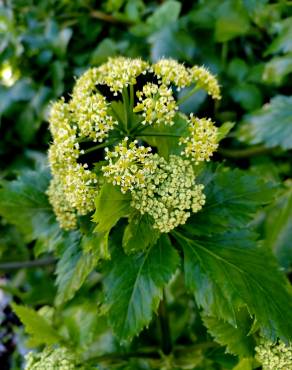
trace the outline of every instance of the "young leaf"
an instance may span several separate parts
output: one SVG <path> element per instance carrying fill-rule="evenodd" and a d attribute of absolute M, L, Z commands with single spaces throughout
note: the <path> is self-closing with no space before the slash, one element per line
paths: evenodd
<path fill-rule="evenodd" d="M 252 323 L 251 319 L 249 315 L 245 309 L 242 309 L 236 312 L 236 320 L 238 324 L 236 327 L 227 322 L 220 319 L 214 316 L 203 315 L 203 321 L 209 332 L 214 337 L 216 341 L 222 345 L 227 347 L 228 352 L 237 355 L 241 357 L 251 357 L 254 355 L 254 351 L 255 343 L 253 339 L 249 334 L 251 327 Z"/>
<path fill-rule="evenodd" d="M 26 332 L 32 336 L 31 341 L 35 345 L 44 344 L 51 345 L 62 342 L 63 338 L 51 327 L 47 320 L 31 308 L 23 306 L 18 305 L 13 302 L 12 307 L 14 311 L 20 319 L 23 324 L 24 324 Z"/>
<path fill-rule="evenodd" d="M 108 239 L 109 233 L 113 226 L 118 222 L 120 218 L 128 216 L 130 209 L 131 196 L 128 194 L 124 194 L 120 191 L 119 187 L 108 183 L 105 183 L 95 199 L 96 210 L 93 216 L 93 221 L 98 224 L 94 230 L 98 235 L 100 247 L 100 253 L 101 257 L 106 259 L 109 258 L 108 245 Z"/>
<path fill-rule="evenodd" d="M 291 118 L 292 112 L 292 96 L 287 96 L 279 95 L 271 99 L 270 103 L 265 105 L 260 109 L 251 114 L 247 115 L 244 120 L 245 123 L 238 134 L 239 138 L 252 144 L 262 143 L 271 148 L 279 146 L 285 150 L 292 149 L 292 122 Z"/>
<path fill-rule="evenodd" d="M 100 257 L 98 250 L 86 251 L 82 251 L 80 245 L 82 241 L 78 233 L 71 233 L 64 247 L 64 251 L 58 262 L 56 270 L 57 277 L 56 282 L 58 289 L 56 300 L 56 304 L 59 305 L 73 298 L 74 294 L 81 288 L 89 274 L 93 271 L 99 261 Z"/>
<path fill-rule="evenodd" d="M 177 232 L 173 233 L 184 252 L 184 265 L 186 284 L 189 290 L 193 292 L 199 305 L 203 308 L 207 315 L 214 316 L 227 322 L 234 326 L 238 325 L 236 315 L 240 307 L 246 306 L 250 314 L 254 316 L 264 336 L 273 340 L 278 337 L 288 340 L 292 335 L 292 305 L 291 298 L 288 292 L 286 282 L 278 269 L 278 265 L 270 252 L 262 247 L 257 247 L 252 235 L 247 231 L 238 231 L 233 233 L 226 233 L 203 238 L 190 238 Z"/>
<path fill-rule="evenodd" d="M 46 246 L 46 251 L 52 251 L 61 240 L 62 234 L 56 221 L 55 216 L 49 203 L 45 192 L 48 187 L 50 177 L 48 171 L 42 170 L 40 171 L 25 171 L 17 180 L 10 182 L 4 182 L 1 190 L 0 188 L 0 214 L 9 222 L 17 227 L 24 235 L 28 242 L 34 240 L 38 239 L 38 242 Z"/>
<path fill-rule="evenodd" d="M 272 201 L 274 194 L 274 186 L 270 183 L 265 182 L 258 176 L 237 169 L 231 170 L 222 169 L 220 166 L 215 172 L 211 172 L 211 169 L 207 169 L 198 179 L 198 183 L 203 183 L 205 186 L 204 192 L 206 196 L 206 203 L 200 212 L 192 216 L 188 223 L 193 233 L 200 235 L 204 235 L 212 233 L 225 231 L 230 229 L 246 227 L 260 207 Z"/>
<path fill-rule="evenodd" d="M 114 331 L 120 340 L 130 340 L 141 331 L 144 327 L 150 323 L 153 311 L 157 310 L 159 302 L 162 297 L 163 288 L 171 278 L 175 272 L 179 262 L 179 257 L 166 235 L 162 235 L 156 244 L 144 252 L 129 256 L 125 255 L 122 249 L 116 245 L 112 254 L 112 260 L 108 262 L 106 277 L 104 283 L 105 294 L 109 312 L 109 319 Z"/>
<path fill-rule="evenodd" d="M 160 234 L 158 230 L 153 228 L 153 222 L 150 216 L 146 214 L 142 215 L 136 211 L 129 220 L 129 224 L 126 226 L 123 237 L 123 246 L 124 250 L 127 254 L 131 253 L 145 250 L 156 242 Z"/>

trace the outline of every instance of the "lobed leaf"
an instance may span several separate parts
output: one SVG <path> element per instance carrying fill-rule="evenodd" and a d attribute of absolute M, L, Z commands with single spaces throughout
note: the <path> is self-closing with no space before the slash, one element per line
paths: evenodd
<path fill-rule="evenodd" d="M 105 296 L 108 309 L 109 321 L 115 333 L 120 340 L 130 340 L 142 330 L 146 326 L 150 323 L 153 314 L 157 309 L 163 293 L 163 288 L 169 281 L 177 269 L 179 261 L 178 255 L 166 235 L 162 235 L 156 244 L 143 253 L 138 253 L 134 255 L 127 256 L 119 246 L 114 246 L 112 254 L 112 260 L 108 262 L 104 283 Z"/>
<path fill-rule="evenodd" d="M 184 265 L 186 284 L 189 290 L 194 293 L 197 303 L 203 308 L 207 315 L 214 316 L 236 327 L 238 325 L 237 314 L 240 307 L 246 306 L 250 315 L 254 316 L 255 321 L 259 325 L 262 335 L 273 340 L 279 337 L 285 340 L 291 339 L 292 333 L 292 307 L 291 296 L 288 291 L 286 282 L 279 270 L 275 259 L 270 252 L 262 247 L 257 247 L 253 234 L 245 230 L 220 234 L 207 237 L 186 236 L 174 231 L 174 236 L 184 250 Z"/>
<path fill-rule="evenodd" d="M 239 138 L 252 144 L 262 143 L 269 148 L 280 146 L 284 150 L 292 149 L 292 96 L 278 95 L 271 99 L 270 103 L 265 105 L 260 109 L 246 116 L 244 120 L 244 125 L 238 133 Z"/>
<path fill-rule="evenodd" d="M 13 302 L 12 307 L 14 311 L 20 319 L 23 324 L 24 324 L 26 332 L 32 336 L 31 340 L 35 345 L 42 344 L 52 345 L 53 344 L 59 343 L 62 341 L 62 337 L 58 333 L 56 330 L 51 327 L 47 320 L 31 308 L 23 306 L 18 305 Z"/>

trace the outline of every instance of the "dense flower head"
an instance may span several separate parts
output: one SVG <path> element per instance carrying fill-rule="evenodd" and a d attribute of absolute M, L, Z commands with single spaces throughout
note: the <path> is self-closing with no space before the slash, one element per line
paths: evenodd
<path fill-rule="evenodd" d="M 138 146 L 135 144 L 139 143 L 135 140 L 134 142 L 128 143 L 129 138 L 125 137 L 121 143 L 116 146 L 113 151 L 106 150 L 106 155 L 105 159 L 108 160 L 109 164 L 102 167 L 103 174 L 115 185 L 119 185 L 121 187 L 121 191 L 125 193 L 126 191 L 131 190 L 137 185 L 144 186 L 145 179 L 146 175 L 152 171 L 152 164 L 146 160 L 151 156 L 151 147 Z"/>
<path fill-rule="evenodd" d="M 209 72 L 206 68 L 197 66 L 195 66 L 190 69 L 191 80 L 196 83 L 196 86 L 203 89 L 207 91 L 207 92 L 213 99 L 217 99 L 219 100 L 221 99 L 220 88 L 217 80 L 215 76 Z"/>
<path fill-rule="evenodd" d="M 68 201 L 65 196 L 62 182 L 55 176 L 50 183 L 47 193 L 50 202 L 52 206 L 57 219 L 61 227 L 66 230 L 75 229 L 77 225 L 76 213 Z"/>
<path fill-rule="evenodd" d="M 179 63 L 175 60 L 171 59 L 161 59 L 151 67 L 161 83 L 168 85 L 172 83 L 180 89 L 186 87 L 190 85 L 192 81 L 188 69 L 184 65 Z"/>
<path fill-rule="evenodd" d="M 153 227 L 158 229 L 161 233 L 166 233 L 170 231 L 180 224 L 184 224 L 190 216 L 192 212 L 197 212 L 201 209 L 205 202 L 205 197 L 202 191 L 204 186 L 195 184 L 195 175 L 192 167 L 189 161 L 185 160 L 180 157 L 175 155 L 171 155 L 168 161 L 156 154 L 146 160 L 152 163 L 152 172 L 146 176 L 143 187 L 137 185 L 132 191 L 132 206 L 138 210 L 142 214 L 147 213 L 154 219 L 154 223 Z"/>
<path fill-rule="evenodd" d="M 26 356 L 26 361 L 25 370 L 74 370 L 78 368 L 80 369 L 82 368 L 78 367 L 77 360 L 75 355 L 65 348 L 55 348 L 47 347 L 43 352 L 39 353 L 29 352 Z"/>
<path fill-rule="evenodd" d="M 188 117 L 180 113 L 188 126 L 188 135 L 181 138 L 177 132 L 183 132 L 175 125 L 181 121 L 177 120 L 180 103 L 176 91 L 189 86 L 194 93 L 197 88 L 203 88 L 215 99 L 220 98 L 220 89 L 216 79 L 212 74 L 202 67 L 188 67 L 172 59 L 162 59 L 152 65 L 140 59 L 120 57 L 111 58 L 99 67 L 91 68 L 78 78 L 69 99 L 62 98 L 52 104 L 49 119 L 52 141 L 48 154 L 50 167 L 53 177 L 47 193 L 61 228 L 69 230 L 77 227 L 78 216 L 94 211 L 96 197 L 102 184 L 106 180 L 119 187 L 123 193 L 130 192 L 133 198 L 132 206 L 144 213 L 151 215 L 154 221 L 154 226 L 162 232 L 167 232 L 187 220 L 191 213 L 199 210 L 204 203 L 203 186 L 196 184 L 192 164 L 209 160 L 218 145 L 217 129 L 209 118 L 200 119 L 193 116 Z M 171 142 L 182 144 L 181 156 L 171 156 L 167 159 L 153 153 L 151 145 L 155 147 L 153 152 L 161 153 L 160 145 L 166 141 L 155 137 L 172 136 Z"/>
<path fill-rule="evenodd" d="M 269 341 L 263 341 L 255 348 L 256 352 L 256 358 L 262 365 L 264 370 L 285 370 L 292 369 L 292 345 L 287 345 L 281 341 L 277 342 L 278 343 L 273 343 Z"/>
<path fill-rule="evenodd" d="M 138 112 L 142 111 L 142 114 L 144 118 L 142 122 L 143 125 L 156 123 L 158 124 L 173 125 L 173 120 L 175 115 L 178 108 L 172 93 L 171 89 L 164 85 L 159 85 L 151 83 L 147 83 L 147 84 L 143 86 L 143 90 L 137 92 L 137 96 L 139 100 L 139 102 L 134 109 L 134 112 Z"/>
<path fill-rule="evenodd" d="M 101 142 L 108 136 L 108 132 L 113 129 L 115 124 L 118 122 L 114 120 L 112 116 L 108 114 L 108 105 L 105 97 L 100 94 L 96 93 L 89 96 L 84 95 L 83 97 L 78 99 L 74 98 L 70 103 L 70 107 L 72 111 L 72 121 L 77 122 L 78 128 L 79 136 L 83 137 L 87 137 L 91 138 L 94 142 L 98 141 Z"/>
<path fill-rule="evenodd" d="M 149 68 L 149 64 L 141 59 L 133 59 L 122 57 L 118 57 L 114 58 L 109 58 L 108 62 L 102 65 L 98 69 L 98 83 L 103 84 L 109 86 L 111 91 L 116 95 L 120 92 L 122 92 L 125 87 L 136 84 L 136 79 L 141 73 L 145 73 Z"/>
<path fill-rule="evenodd" d="M 208 161 L 218 147 L 218 130 L 211 120 L 212 119 L 203 118 L 201 119 L 196 117 L 191 114 L 188 121 L 189 125 L 188 127 L 189 135 L 181 138 L 179 143 L 185 146 L 181 154 L 189 158 L 197 164 L 203 161 Z"/>

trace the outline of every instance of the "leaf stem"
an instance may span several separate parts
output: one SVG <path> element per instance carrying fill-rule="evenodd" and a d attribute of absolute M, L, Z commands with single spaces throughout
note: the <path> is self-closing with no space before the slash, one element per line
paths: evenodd
<path fill-rule="evenodd" d="M 31 268 L 45 266 L 49 265 L 54 264 L 56 263 L 56 259 L 52 257 L 47 257 L 49 258 L 37 259 L 39 260 L 25 261 L 15 261 L 11 262 L 3 263 L 0 264 L 0 270 L 15 270 L 25 268 Z"/>
<path fill-rule="evenodd" d="M 236 159 L 246 158 L 259 155 L 267 154 L 273 151 L 274 148 L 268 148 L 264 146 L 260 145 L 261 146 L 256 146 L 248 148 L 242 149 L 228 149 L 220 148 L 218 149 L 218 153 L 225 157 L 229 158 Z"/>
<path fill-rule="evenodd" d="M 108 146 L 112 144 L 116 141 L 116 139 L 114 140 L 100 144 L 94 146 L 88 149 L 84 150 L 84 153 L 81 155 L 84 155 L 90 153 L 94 151 Z"/>
<path fill-rule="evenodd" d="M 165 292 L 163 292 L 163 298 L 160 303 L 158 311 L 159 314 L 159 318 L 161 333 L 162 350 L 165 355 L 171 354 L 172 348 L 171 334 L 170 330 L 169 319 L 166 305 L 166 301 Z"/>
<path fill-rule="evenodd" d="M 152 132 L 144 133 L 143 132 L 137 137 L 151 136 L 156 137 L 154 136 L 161 137 L 178 137 L 178 138 L 182 136 L 180 135 L 169 133 L 162 133 L 156 132 L 150 133 Z"/>
<path fill-rule="evenodd" d="M 200 88 L 197 84 L 192 90 L 177 101 L 177 104 L 180 105 L 190 98 L 193 94 L 199 90 L 200 90 Z"/>
<path fill-rule="evenodd" d="M 127 87 L 124 87 L 122 93 L 123 100 L 124 112 L 124 118 L 125 130 L 127 133 L 129 132 L 128 127 L 130 115 L 129 114 L 129 105 L 130 105 L 129 101 L 129 97 Z"/>

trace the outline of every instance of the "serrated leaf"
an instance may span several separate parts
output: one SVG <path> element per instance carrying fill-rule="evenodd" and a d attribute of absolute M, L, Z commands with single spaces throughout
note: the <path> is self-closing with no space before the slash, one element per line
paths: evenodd
<path fill-rule="evenodd" d="M 291 53 L 283 56 L 273 58 L 267 63 L 265 65 L 263 73 L 263 79 L 266 83 L 280 85 L 288 74 L 292 73 L 292 51 Z"/>
<path fill-rule="evenodd" d="M 279 95 L 271 99 L 270 103 L 265 105 L 260 109 L 244 117 L 244 125 L 238 133 L 239 139 L 254 144 L 262 143 L 268 147 L 275 147 L 279 146 L 283 149 L 292 149 L 292 96 L 287 96 Z"/>
<path fill-rule="evenodd" d="M 263 181 L 260 177 L 235 168 L 234 170 L 218 167 L 214 173 L 209 166 L 198 179 L 198 183 L 203 183 L 205 186 L 204 193 L 206 196 L 206 203 L 201 211 L 191 217 L 187 225 L 191 228 L 193 233 L 201 235 L 224 231 L 232 229 L 245 227 L 254 217 L 256 213 L 262 206 L 271 202 L 274 196 L 274 184 Z"/>
<path fill-rule="evenodd" d="M 82 250 L 82 241 L 81 236 L 77 233 L 71 233 L 71 234 L 66 241 L 62 255 L 57 264 L 56 273 L 57 276 L 56 281 L 58 288 L 56 299 L 56 304 L 59 305 L 73 298 L 75 294 L 82 286 L 89 275 L 91 273 L 98 263 L 100 258 L 99 249 L 87 251 Z"/>
<path fill-rule="evenodd" d="M 94 230 L 98 235 L 100 247 L 100 257 L 107 259 L 109 258 L 108 245 L 108 239 L 109 233 L 113 226 L 118 222 L 120 218 L 125 217 L 130 213 L 131 194 L 124 194 L 120 191 L 119 187 L 108 183 L 105 183 L 98 194 L 95 200 L 95 204 L 96 208 L 95 212 L 93 216 L 93 221 L 98 224 Z"/>
<path fill-rule="evenodd" d="M 288 340 L 292 335 L 292 304 L 286 281 L 279 271 L 276 261 L 268 249 L 257 246 L 252 234 L 243 230 L 231 233 L 220 234 L 209 237 L 189 237 L 177 232 L 173 233 L 184 252 L 184 265 L 186 284 L 189 290 L 194 293 L 197 303 L 203 308 L 207 315 L 214 316 L 233 325 L 237 325 L 236 312 L 244 305 L 252 316 L 253 315 L 260 328 L 262 335 L 273 340 L 278 337 Z"/>
<path fill-rule="evenodd" d="M 292 184 L 287 181 L 287 187 L 277 198 L 266 211 L 265 224 L 265 229 L 266 243 L 274 252 L 281 266 L 288 270 L 292 263 L 292 190 Z"/>
<path fill-rule="evenodd" d="M 12 307 L 14 311 L 20 319 L 22 323 L 23 323 L 25 327 L 25 331 L 32 336 L 32 342 L 36 345 L 41 344 L 45 344 L 50 345 L 62 342 L 62 338 L 55 329 L 52 328 L 47 320 L 31 308 L 23 306 L 18 305 L 13 302 Z"/>
<path fill-rule="evenodd" d="M 222 345 L 227 347 L 228 352 L 237 355 L 241 357 L 252 357 L 254 354 L 255 341 L 253 339 L 249 334 L 251 328 L 252 322 L 250 317 L 244 308 L 240 310 L 241 311 L 236 312 L 236 320 L 238 324 L 236 327 L 227 322 L 217 318 L 213 316 L 203 315 L 203 321 L 209 332 L 214 337 L 216 341 Z"/>
<path fill-rule="evenodd" d="M 38 171 L 25 171 L 17 180 L 10 182 L 4 182 L 0 191 L 0 214 L 10 223 L 16 226 L 23 234 L 28 242 L 36 240 L 46 246 L 46 250 L 41 251 L 52 251 L 60 242 L 62 238 L 62 233 L 56 221 L 55 216 L 49 203 L 45 192 L 48 187 L 50 177 L 48 171 L 44 170 Z"/>
<path fill-rule="evenodd" d="M 124 250 L 127 254 L 135 252 L 144 251 L 151 245 L 155 244 L 160 235 L 158 230 L 153 228 L 153 221 L 150 216 L 146 214 L 142 215 L 136 211 L 129 219 L 129 224 L 126 226 L 123 237 L 123 242 L 122 240 Z"/>
<path fill-rule="evenodd" d="M 108 263 L 104 285 L 106 300 L 108 307 L 109 321 L 115 333 L 120 340 L 130 340 L 149 324 L 152 318 L 153 312 L 155 312 L 162 297 L 163 289 L 175 272 L 179 262 L 179 257 L 166 235 L 162 235 L 156 244 L 143 253 L 127 256 L 119 246 L 115 245 L 112 254 L 112 260 Z"/>

